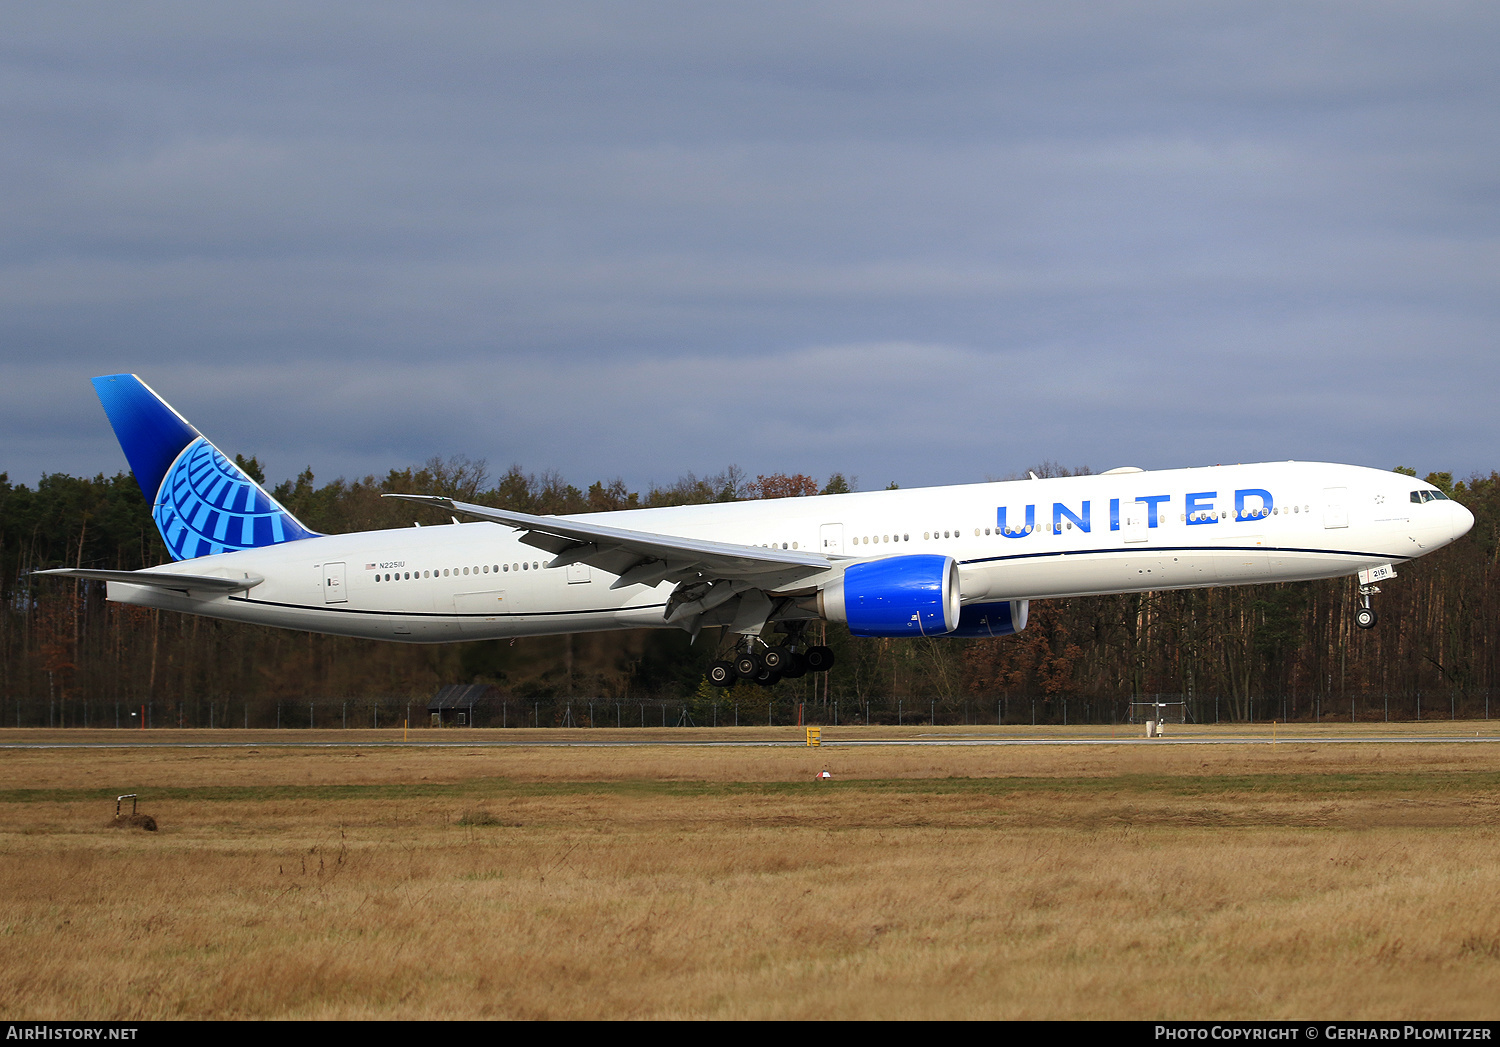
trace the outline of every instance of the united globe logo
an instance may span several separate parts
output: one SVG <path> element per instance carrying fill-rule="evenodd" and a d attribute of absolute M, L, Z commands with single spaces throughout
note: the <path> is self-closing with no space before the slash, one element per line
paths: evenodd
<path fill-rule="evenodd" d="M 223 552 L 262 547 L 313 536 L 201 435 L 185 447 L 167 472 L 158 493 L 153 516 L 173 556 L 180 560 Z"/>

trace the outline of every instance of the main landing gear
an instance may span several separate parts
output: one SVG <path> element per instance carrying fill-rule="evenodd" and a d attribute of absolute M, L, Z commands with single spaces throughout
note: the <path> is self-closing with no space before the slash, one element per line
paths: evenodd
<path fill-rule="evenodd" d="M 754 637 L 741 637 L 739 648 L 731 660 L 713 662 L 708 673 L 709 683 L 719 687 L 729 687 L 742 680 L 769 687 L 783 679 L 797 679 L 811 672 L 827 672 L 835 662 L 832 650 L 825 646 L 803 646 L 802 641 L 803 628 L 788 631 L 781 644 L 771 644 Z"/>

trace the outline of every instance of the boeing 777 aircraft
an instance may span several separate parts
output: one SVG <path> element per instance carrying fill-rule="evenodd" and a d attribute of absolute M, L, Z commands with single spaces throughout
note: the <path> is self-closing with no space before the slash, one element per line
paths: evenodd
<path fill-rule="evenodd" d="M 43 573 L 105 582 L 111 601 L 316 632 L 410 642 L 439 642 L 615 629 L 720 627 L 735 638 L 735 658 L 714 663 L 710 678 L 719 686 L 750 678 L 764 684 L 831 667 L 831 651 L 806 644 L 807 625 L 819 619 L 844 623 L 857 636 L 1004 636 L 1026 627 L 1028 600 L 1360 575 L 1359 626 L 1376 624 L 1368 595 L 1402 563 L 1449 544 L 1470 530 L 1474 516 L 1428 483 L 1371 468 L 1292 462 L 1157 471 L 1123 468 L 1097 475 L 545 517 L 417 495 L 391 495 L 478 521 L 323 536 L 307 529 L 136 376 L 121 373 L 92 381 L 175 563 L 137 572 L 67 568 Z M 768 624 L 780 639 L 763 641 Z"/>

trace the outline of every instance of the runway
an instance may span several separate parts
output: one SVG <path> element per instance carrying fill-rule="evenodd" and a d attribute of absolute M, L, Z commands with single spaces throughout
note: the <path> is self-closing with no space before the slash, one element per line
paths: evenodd
<path fill-rule="evenodd" d="M 214 749 L 251 750 L 270 748 L 297 749 L 403 748 L 414 749 L 596 748 L 677 747 L 686 748 L 808 748 L 805 738 L 800 737 L 787 739 L 738 739 L 728 740 L 643 738 L 638 740 L 558 738 L 443 740 L 360 739 L 307 741 L 272 739 L 245 741 L 145 740 L 0 742 L 0 750 Z M 927 737 L 863 739 L 821 739 L 818 748 L 909 747 L 982 747 L 1151 746 L 1161 747 L 1263 745 L 1462 744 L 1500 744 L 1500 735 L 1412 735 L 1386 734 L 1322 736 L 1308 734 L 1266 735 L 1230 736 L 1026 738 L 1010 737 Z"/>

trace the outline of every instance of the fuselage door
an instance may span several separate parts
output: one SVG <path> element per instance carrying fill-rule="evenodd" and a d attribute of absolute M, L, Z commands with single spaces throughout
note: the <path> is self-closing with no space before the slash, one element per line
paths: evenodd
<path fill-rule="evenodd" d="M 1347 495 L 1347 488 L 1341 487 L 1324 488 L 1324 506 L 1325 528 L 1348 528 Z"/>
<path fill-rule="evenodd" d="M 1121 506 L 1122 522 L 1122 535 L 1124 543 L 1136 543 L 1145 542 L 1148 537 L 1147 505 L 1140 502 L 1128 502 Z"/>
<path fill-rule="evenodd" d="M 840 522 L 821 525 L 820 530 L 820 552 L 825 555 L 834 554 L 842 554 L 844 550 L 843 541 L 843 526 Z"/>
<path fill-rule="evenodd" d="M 345 580 L 346 582 L 345 563 L 327 563 L 322 566 L 323 591 L 326 604 L 347 602 Z"/>

